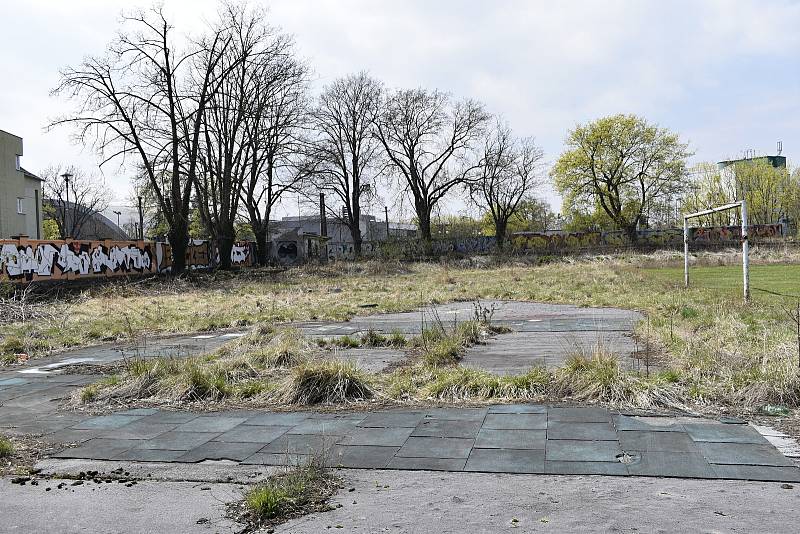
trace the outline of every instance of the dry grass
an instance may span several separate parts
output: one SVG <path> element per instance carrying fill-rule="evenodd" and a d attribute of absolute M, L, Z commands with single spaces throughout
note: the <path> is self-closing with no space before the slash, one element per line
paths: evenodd
<path fill-rule="evenodd" d="M 291 373 L 282 383 L 276 392 L 275 399 L 287 404 L 313 405 L 318 404 L 338 404 L 371 398 L 374 394 L 368 375 L 349 362 L 333 360 L 305 363 L 299 365 L 292 369 Z"/>

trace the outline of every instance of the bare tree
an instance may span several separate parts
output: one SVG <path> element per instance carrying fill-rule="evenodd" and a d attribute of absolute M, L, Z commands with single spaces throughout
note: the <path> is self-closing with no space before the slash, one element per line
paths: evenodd
<path fill-rule="evenodd" d="M 472 201 L 490 214 L 495 227 L 495 233 L 498 250 L 504 249 L 509 220 L 515 215 L 524 199 L 532 197 L 532 189 L 539 184 L 539 172 L 544 152 L 537 146 L 532 138 L 516 139 L 508 125 L 497 119 L 495 125 L 486 137 L 479 153 L 478 165 L 467 185 Z"/>
<path fill-rule="evenodd" d="M 448 95 L 439 91 L 419 88 L 397 91 L 389 97 L 376 121 L 376 134 L 383 147 L 390 166 L 398 175 L 412 198 L 421 235 L 427 251 L 431 252 L 431 214 L 438 203 L 451 189 L 464 182 L 465 177 L 474 167 L 466 163 L 469 148 L 480 135 L 488 117 L 481 104 L 473 100 L 465 100 L 453 104 Z"/>
<path fill-rule="evenodd" d="M 324 89 L 312 114 L 312 120 L 315 136 L 310 146 L 309 173 L 320 190 L 327 192 L 337 201 L 329 206 L 331 216 L 345 224 L 349 230 L 353 241 L 355 257 L 360 257 L 362 248 L 362 236 L 360 226 L 362 203 L 364 197 L 375 193 L 374 180 L 380 173 L 381 146 L 373 134 L 373 126 L 379 110 L 383 89 L 381 84 L 363 71 L 334 81 Z"/>
<path fill-rule="evenodd" d="M 250 66 L 250 74 L 254 83 L 248 94 L 248 110 L 243 133 L 247 166 L 242 185 L 241 200 L 255 238 L 258 260 L 262 266 L 269 262 L 269 224 L 273 208 L 287 192 L 297 191 L 305 176 L 299 161 L 308 111 L 307 93 L 308 67 L 295 56 L 293 39 L 289 36 L 277 33 L 272 35 L 264 53 L 260 53 Z"/>
<path fill-rule="evenodd" d="M 75 125 L 76 139 L 83 144 L 92 144 L 102 157 L 101 165 L 118 158 L 134 157 L 143 171 L 169 227 L 168 234 L 173 256 L 172 267 L 174 274 L 185 269 L 185 254 L 188 243 L 189 204 L 198 173 L 205 111 L 224 74 L 217 67 L 230 41 L 230 33 L 220 24 L 198 40 L 180 45 L 175 42 L 173 27 L 165 17 L 161 7 L 147 11 L 139 11 L 124 17 L 124 27 L 116 41 L 110 45 L 105 56 L 88 57 L 80 66 L 62 69 L 60 83 L 53 92 L 75 101 L 78 105 L 73 113 L 51 123 L 51 127 L 58 125 Z"/>
<path fill-rule="evenodd" d="M 51 213 L 58 229 L 60 239 L 70 238 L 81 239 L 91 230 L 89 226 L 93 216 L 107 208 L 109 204 L 109 192 L 102 179 L 88 174 L 74 166 L 64 167 L 59 165 L 50 167 L 39 175 L 44 179 L 43 195 L 46 205 L 45 210 Z"/>

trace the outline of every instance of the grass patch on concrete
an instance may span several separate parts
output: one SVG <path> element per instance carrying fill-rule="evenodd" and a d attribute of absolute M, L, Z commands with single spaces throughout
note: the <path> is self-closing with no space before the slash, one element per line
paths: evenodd
<path fill-rule="evenodd" d="M 294 518 L 313 513 L 331 510 L 327 500 L 340 488 L 340 481 L 328 471 L 321 460 L 315 459 L 306 465 L 290 467 L 282 472 L 272 476 L 266 481 L 256 485 L 247 491 L 242 502 L 229 506 L 229 515 L 239 522 L 247 525 L 246 532 L 263 531 Z"/>
<path fill-rule="evenodd" d="M 11 457 L 14 452 L 14 447 L 10 440 L 0 436 L 0 458 L 7 458 Z"/>
<path fill-rule="evenodd" d="M 288 404 L 312 405 L 317 404 L 337 404 L 372 398 L 374 393 L 369 375 L 362 371 L 352 363 L 334 360 L 303 363 L 293 368 L 289 376 L 284 379 L 276 393 L 276 399 Z"/>

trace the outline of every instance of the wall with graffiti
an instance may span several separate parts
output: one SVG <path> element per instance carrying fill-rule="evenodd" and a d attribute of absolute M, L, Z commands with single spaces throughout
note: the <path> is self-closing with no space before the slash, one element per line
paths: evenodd
<path fill-rule="evenodd" d="M 139 241 L 121 241 L 33 240 L 21 239 L 17 240 L 0 240 L 0 279 L 23 282 L 45 280 L 67 280 L 160 273 L 171 272 L 172 262 L 171 248 L 168 243 Z M 218 262 L 219 253 L 213 243 L 206 240 L 191 240 L 186 253 L 187 267 L 192 270 L 213 268 Z M 254 244 L 249 242 L 236 242 L 230 252 L 233 266 L 244 267 L 255 265 Z"/>

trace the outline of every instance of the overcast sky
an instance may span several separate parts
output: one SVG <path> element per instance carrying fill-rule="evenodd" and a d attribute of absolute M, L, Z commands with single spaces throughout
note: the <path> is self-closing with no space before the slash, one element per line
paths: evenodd
<path fill-rule="evenodd" d="M 688 1 L 541 1 L 275 0 L 268 3 L 273 23 L 295 36 L 300 53 L 312 63 L 317 88 L 339 76 L 365 69 L 392 87 L 433 87 L 484 101 L 490 111 L 503 115 L 520 135 L 534 135 L 551 163 L 559 156 L 567 130 L 576 124 L 614 113 L 635 113 L 679 133 L 696 152 L 695 161 L 715 161 L 739 155 L 745 148 L 772 154 L 779 139 L 791 164 L 800 152 L 800 2 L 755 0 Z M 44 133 L 47 120 L 65 111 L 68 103 L 48 96 L 58 79 L 59 67 L 79 63 L 86 54 L 101 54 L 117 28 L 120 11 L 134 5 L 151 6 L 152 2 L 105 0 L 27 0 L 23 2 L 3 1 L 0 10 L 3 29 L 0 33 L 0 128 L 24 137 L 23 166 L 35 173 L 52 163 L 75 164 L 94 171 L 98 162 L 92 152 L 70 143 L 68 129 Z M 214 0 L 165 0 L 180 32 L 196 32 L 217 10 Z M 128 195 L 128 176 L 109 165 L 103 174 L 120 201 Z M 558 201 L 550 192 L 545 195 L 557 205 Z"/>

